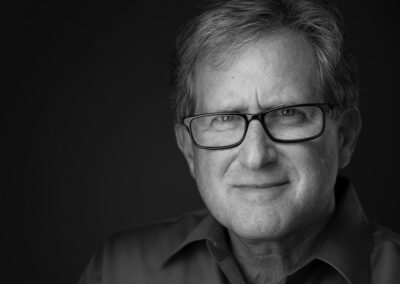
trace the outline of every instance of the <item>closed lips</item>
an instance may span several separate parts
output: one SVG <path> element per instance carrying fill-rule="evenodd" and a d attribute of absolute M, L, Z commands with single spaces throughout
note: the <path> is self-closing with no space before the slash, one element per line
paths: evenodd
<path fill-rule="evenodd" d="M 287 181 L 283 182 L 276 182 L 270 183 L 272 182 L 264 183 L 252 183 L 238 184 L 234 185 L 234 187 L 241 188 L 267 188 L 280 186 L 284 185 L 288 183 Z"/>

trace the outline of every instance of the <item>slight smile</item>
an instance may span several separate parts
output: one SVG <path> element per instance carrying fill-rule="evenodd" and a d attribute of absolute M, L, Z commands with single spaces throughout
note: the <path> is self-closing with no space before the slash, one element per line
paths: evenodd
<path fill-rule="evenodd" d="M 239 189 L 268 189 L 277 188 L 285 185 L 289 183 L 288 181 L 284 181 L 286 182 L 266 183 L 253 183 L 239 184 L 232 186 Z"/>

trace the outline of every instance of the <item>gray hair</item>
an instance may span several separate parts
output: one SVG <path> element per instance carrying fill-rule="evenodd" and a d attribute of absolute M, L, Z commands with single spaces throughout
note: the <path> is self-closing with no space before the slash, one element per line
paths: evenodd
<path fill-rule="evenodd" d="M 204 3 L 198 7 L 194 17 L 183 27 L 177 39 L 171 70 L 172 100 L 176 123 L 180 123 L 185 116 L 194 114 L 195 104 L 195 97 L 193 93 L 193 79 L 196 67 L 206 59 L 218 53 L 228 52 L 236 49 L 251 41 L 258 39 L 267 33 L 277 29 L 286 28 L 304 35 L 314 49 L 321 92 L 326 102 L 333 103 L 340 112 L 348 110 L 358 110 L 358 79 L 354 62 L 349 52 L 344 37 L 344 28 L 342 18 L 336 9 L 326 1 L 308 0 L 222 0 Z"/>

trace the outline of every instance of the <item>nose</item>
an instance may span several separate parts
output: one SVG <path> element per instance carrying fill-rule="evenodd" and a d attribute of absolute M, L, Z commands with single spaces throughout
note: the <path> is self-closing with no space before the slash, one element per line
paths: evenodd
<path fill-rule="evenodd" d="M 275 162 L 277 158 L 277 154 L 275 146 L 273 141 L 269 137 L 265 131 L 260 121 L 256 120 L 252 120 L 249 124 L 247 131 L 246 136 L 240 147 L 239 159 L 241 164 L 245 167 L 252 170 L 259 169 L 267 164 Z"/>

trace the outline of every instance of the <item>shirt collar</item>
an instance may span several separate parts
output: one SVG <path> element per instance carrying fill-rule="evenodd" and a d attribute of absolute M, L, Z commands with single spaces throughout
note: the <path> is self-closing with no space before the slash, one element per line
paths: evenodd
<path fill-rule="evenodd" d="M 319 246 L 315 252 L 315 258 L 319 259 L 330 265 L 344 277 L 348 283 L 357 284 L 366 283 L 370 283 L 370 256 L 372 248 L 372 235 L 370 229 L 369 223 L 365 215 L 351 183 L 346 178 L 338 177 L 335 187 L 336 201 L 336 207 L 335 212 L 331 220 L 319 237 Z"/>
<path fill-rule="evenodd" d="M 335 187 L 336 201 L 336 207 L 335 212 L 331 220 L 326 227 L 321 233 L 318 239 L 318 246 L 314 253 L 313 259 L 318 259 L 330 265 L 344 277 L 348 283 L 355 284 L 361 284 L 370 283 L 370 255 L 372 247 L 372 239 L 369 224 L 354 190 L 349 180 L 342 177 L 338 177 Z M 182 241 L 167 254 L 162 263 L 163 267 L 177 254 L 187 246 L 193 242 L 202 241 L 210 242 L 216 247 L 225 247 L 227 250 L 227 236 L 226 229 L 216 221 L 211 214 L 207 214 Z"/>
<path fill-rule="evenodd" d="M 176 255 L 187 246 L 195 242 L 200 241 L 204 241 L 212 243 L 216 247 L 224 247 L 227 249 L 226 229 L 219 223 L 215 219 L 208 211 L 206 215 L 190 233 L 176 246 L 171 249 L 166 255 L 162 262 L 162 266 L 167 265 L 172 259 Z"/>

